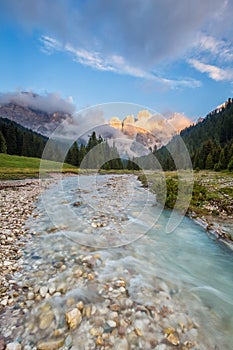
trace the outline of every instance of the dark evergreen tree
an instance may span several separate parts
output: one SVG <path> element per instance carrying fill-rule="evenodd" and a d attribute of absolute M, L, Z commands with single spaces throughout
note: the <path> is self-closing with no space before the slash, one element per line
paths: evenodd
<path fill-rule="evenodd" d="M 36 157 L 41 157 L 44 148 L 47 141 L 47 138 L 26 128 L 25 128 L 18 124 L 5 118 L 0 118 L 0 130 L 6 142 L 7 148 L 7 153 L 14 155 L 22 155 Z"/>
<path fill-rule="evenodd" d="M 75 166 L 79 166 L 80 164 L 79 148 L 78 147 L 77 142 L 75 142 L 72 147 L 71 150 L 71 161 L 70 159 L 71 164 Z"/>
<path fill-rule="evenodd" d="M 0 132 L 0 153 L 7 153 L 7 146 L 6 141 L 1 131 Z"/>
<path fill-rule="evenodd" d="M 219 112 L 214 112 L 208 115 L 204 120 L 181 131 L 180 135 L 182 138 L 189 152 L 194 169 L 211 169 L 220 170 L 227 169 L 233 155 L 233 103 L 228 103 L 226 108 Z M 166 147 L 161 147 L 157 152 L 157 157 L 164 170 L 170 170 L 174 169 L 174 162 L 169 153 L 165 150 L 170 147 L 173 151 L 173 154 L 178 154 L 179 150 L 177 147 L 176 135 L 168 144 Z M 182 165 L 181 168 L 185 165 L 185 158 L 182 158 L 182 152 L 180 152 L 180 159 L 178 163 Z"/>
<path fill-rule="evenodd" d="M 214 165 L 212 155 L 213 154 L 209 153 L 206 159 L 206 161 L 205 168 L 210 170 L 214 168 Z"/>

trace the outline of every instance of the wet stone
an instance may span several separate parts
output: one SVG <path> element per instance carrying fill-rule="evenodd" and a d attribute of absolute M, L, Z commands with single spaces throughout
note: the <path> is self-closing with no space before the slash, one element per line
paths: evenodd
<path fill-rule="evenodd" d="M 39 291 L 42 298 L 46 298 L 45 297 L 47 293 L 48 289 L 46 286 L 44 286 L 40 288 L 40 291 Z"/>
<path fill-rule="evenodd" d="M 64 344 L 64 340 L 62 337 L 61 339 L 46 341 L 47 342 L 42 342 L 38 343 L 37 348 L 37 350 L 56 350 L 63 346 Z"/>
<path fill-rule="evenodd" d="M 46 313 L 42 313 L 39 318 L 39 327 L 42 331 L 43 330 L 47 329 L 50 325 L 54 318 L 54 313 L 51 311 L 50 311 Z"/>
<path fill-rule="evenodd" d="M 8 344 L 7 343 L 6 350 L 20 350 L 22 349 L 21 344 L 20 344 L 17 342 L 13 342 Z"/>
<path fill-rule="evenodd" d="M 78 327 L 80 324 L 82 320 L 82 316 L 80 310 L 76 308 L 75 308 L 70 311 L 66 313 L 66 320 L 69 327 L 72 330 Z"/>

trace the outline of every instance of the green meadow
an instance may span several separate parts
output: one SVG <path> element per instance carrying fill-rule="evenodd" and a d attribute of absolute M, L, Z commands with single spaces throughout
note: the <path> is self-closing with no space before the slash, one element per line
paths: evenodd
<path fill-rule="evenodd" d="M 4 180 L 13 179 L 36 178 L 39 176 L 40 162 L 42 161 L 38 158 L 26 157 L 20 156 L 16 156 L 0 153 L 0 179 Z M 54 172 L 59 172 L 61 168 L 61 163 L 47 160 L 43 160 L 43 167 L 44 171 L 47 175 Z M 74 173 L 78 173 L 78 168 L 74 166 L 64 163 L 62 167 L 62 172 L 64 173 L 69 172 Z"/>

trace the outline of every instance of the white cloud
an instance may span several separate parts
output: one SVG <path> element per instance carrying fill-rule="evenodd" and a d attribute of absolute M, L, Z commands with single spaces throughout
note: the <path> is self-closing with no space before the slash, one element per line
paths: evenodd
<path fill-rule="evenodd" d="M 69 43 L 74 47 L 81 47 L 86 50 L 101 52 L 101 56 L 119 55 L 132 65 L 137 67 L 150 69 L 165 59 L 175 59 L 181 56 L 190 46 L 196 35 L 207 23 L 211 19 L 216 20 L 216 15 L 224 16 L 227 12 L 228 3 L 221 0 L 189 0 L 188 5 L 186 0 L 176 0 L 175 9 L 173 0 L 124 0 L 112 1 L 106 0 L 88 1 L 58 0 L 54 1 L 48 0 L 33 1 L 29 0 L 1 0 L 7 13 L 14 20 L 31 29 L 38 29 L 47 35 L 57 38 L 62 43 Z"/>
<path fill-rule="evenodd" d="M 95 52 L 89 51 L 81 48 L 75 49 L 72 45 L 68 43 L 63 46 L 56 39 L 47 36 L 43 36 L 39 39 L 42 44 L 42 51 L 46 53 L 50 54 L 55 51 L 64 51 L 68 53 L 72 54 L 74 60 L 83 65 L 85 65 L 98 70 L 115 72 L 115 73 L 128 75 L 133 77 L 146 79 L 171 89 L 182 88 L 188 87 L 191 88 L 195 88 L 200 86 L 200 82 L 194 79 L 186 78 L 188 79 L 171 79 L 165 78 L 158 76 L 152 72 L 144 70 L 138 67 L 133 66 L 128 63 L 123 56 L 117 55 L 101 56 L 100 52 Z"/>
<path fill-rule="evenodd" d="M 202 73 L 206 73 L 210 78 L 216 81 L 229 81 L 233 79 L 233 69 L 223 69 L 213 65 L 207 64 L 195 59 L 189 59 L 188 61 L 191 66 L 192 66 L 198 71 Z"/>
<path fill-rule="evenodd" d="M 214 80 L 231 80 L 231 67 L 227 67 L 233 60 L 232 40 L 233 34 L 232 20 L 233 0 L 189 0 L 187 6 L 187 0 L 176 0 L 175 9 L 173 0 L 122 0 L 114 1 L 104 0 L 88 1 L 58 0 L 54 1 L 48 0 L 33 1 L 29 0 L 2 0 L 6 14 L 14 21 L 19 23 L 30 30 L 38 30 L 46 35 L 42 38 L 43 44 L 42 50 L 50 55 L 55 50 L 64 50 L 72 55 L 74 60 L 84 65 L 103 71 L 110 71 L 145 79 L 157 84 L 173 89 L 200 86 L 200 82 L 191 78 L 170 79 L 167 73 L 153 74 L 158 64 L 169 64 L 179 59 L 182 63 L 186 61 L 187 53 L 189 59 L 203 63 L 198 65 L 193 62 L 191 66 L 199 66 L 198 70 L 208 74 Z"/>
<path fill-rule="evenodd" d="M 222 46 L 222 42 L 211 36 L 206 36 L 208 35 L 201 34 L 197 41 L 196 46 L 197 47 L 199 48 L 199 51 L 210 51 L 211 53 L 218 54 L 221 46 Z"/>
<path fill-rule="evenodd" d="M 72 114 L 75 110 L 75 106 L 73 103 L 72 97 L 68 97 L 67 99 L 62 98 L 59 93 L 45 93 L 44 95 L 40 95 L 36 94 L 31 91 L 27 92 L 23 92 L 19 91 L 20 92 L 14 92 L 0 93 L 0 104 L 14 103 L 31 108 L 38 109 L 44 111 L 48 113 L 59 112 L 63 112 Z"/>
<path fill-rule="evenodd" d="M 42 44 L 41 49 L 44 53 L 51 54 L 55 52 L 57 50 L 61 50 L 62 48 L 62 46 L 58 41 L 51 37 L 47 36 L 43 36 L 39 39 L 41 43 Z"/>
<path fill-rule="evenodd" d="M 215 38 L 215 37 L 201 33 L 200 34 L 197 40 L 194 44 L 194 49 L 196 50 L 203 55 L 208 55 L 206 54 L 210 53 L 209 58 L 216 60 L 219 60 L 227 62 L 232 62 L 233 60 L 233 54 L 232 43 L 229 41 Z"/>
<path fill-rule="evenodd" d="M 231 81 L 233 78 L 233 71 L 232 67 L 233 59 L 233 51 L 231 42 L 228 40 L 219 39 L 213 36 L 200 33 L 197 39 L 194 43 L 192 50 L 188 53 L 190 58 L 185 59 L 193 68 L 200 72 L 208 75 L 208 77 L 216 81 Z"/>

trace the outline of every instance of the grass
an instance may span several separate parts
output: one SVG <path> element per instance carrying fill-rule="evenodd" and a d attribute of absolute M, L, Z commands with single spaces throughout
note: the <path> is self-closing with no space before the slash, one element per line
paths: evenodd
<path fill-rule="evenodd" d="M 4 180 L 11 179 L 37 178 L 38 178 L 39 174 L 40 166 L 40 158 L 25 157 L 21 156 L 16 156 L 0 153 L 0 179 Z M 47 161 L 43 161 L 43 167 L 45 175 L 54 172 L 60 172 L 61 167 L 61 163 L 52 161 Z M 68 172 L 75 173 L 79 172 L 77 168 L 71 165 L 64 163 L 62 168 L 62 172 L 64 173 Z"/>
<path fill-rule="evenodd" d="M 34 178 L 38 178 L 39 174 L 40 170 L 40 165 L 41 159 L 37 158 L 30 157 L 16 156 L 0 153 L 0 180 L 17 179 Z M 47 160 L 43 160 L 43 171 L 41 171 L 40 175 L 48 176 L 49 173 L 60 172 L 61 167 L 61 163 Z M 76 174 L 79 172 L 87 174 L 96 173 L 97 169 L 79 169 L 69 164 L 64 163 L 62 169 L 62 173 L 72 173 Z M 136 174 L 140 174 L 140 171 L 123 169 L 124 170 L 102 170 L 102 169 L 98 172 L 101 174 L 129 174 L 133 173 Z"/>
<path fill-rule="evenodd" d="M 142 173 L 141 172 L 140 170 L 133 170 L 123 169 L 109 170 L 101 169 L 97 172 L 99 172 L 99 174 L 134 174 L 138 175 Z"/>
<path fill-rule="evenodd" d="M 181 197 L 179 203 L 180 207 L 175 208 L 182 210 L 182 205 L 187 208 L 187 198 L 191 199 L 189 205 L 188 210 L 193 211 L 198 215 L 221 215 L 223 212 L 226 215 L 233 215 L 233 173 L 225 172 L 201 171 L 197 172 L 194 172 L 194 180 L 192 194 L 189 185 L 185 180 L 185 178 L 180 181 L 179 185 L 182 189 Z M 173 210 L 175 203 L 177 206 L 178 182 L 177 172 L 169 172 L 161 173 L 166 177 L 164 178 L 156 172 L 152 174 L 139 175 L 139 179 L 145 187 L 149 187 L 151 191 L 155 193 L 158 201 L 166 207 Z M 191 195 L 189 198 L 188 191 Z"/>

